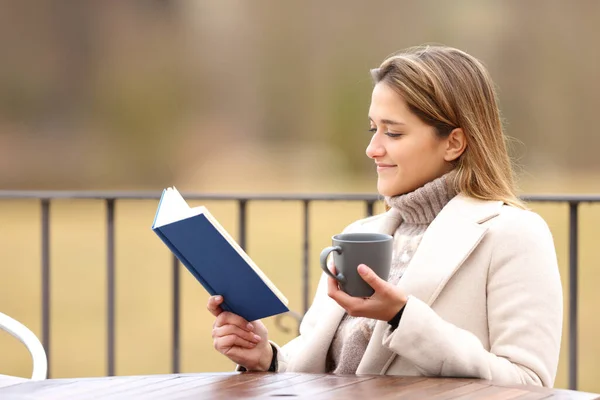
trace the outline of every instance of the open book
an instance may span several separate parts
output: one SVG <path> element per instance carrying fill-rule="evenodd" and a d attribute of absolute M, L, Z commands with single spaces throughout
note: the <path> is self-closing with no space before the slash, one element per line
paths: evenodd
<path fill-rule="evenodd" d="M 184 199 L 175 188 L 167 188 L 163 192 L 156 214 L 152 229 L 172 252 L 211 295 L 223 295 L 224 303 L 220 306 L 225 310 L 237 314 L 249 321 L 267 317 L 289 311 L 287 306 L 288 301 L 284 296 L 204 206 L 190 208 Z"/>

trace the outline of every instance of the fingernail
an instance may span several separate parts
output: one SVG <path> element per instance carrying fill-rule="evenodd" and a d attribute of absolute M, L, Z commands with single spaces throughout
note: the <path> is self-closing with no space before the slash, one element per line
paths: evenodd
<path fill-rule="evenodd" d="M 247 329 L 252 330 L 253 330 L 254 326 L 253 328 L 253 325 L 250 323 L 247 324 Z"/>
<path fill-rule="evenodd" d="M 220 301 L 222 300 L 222 296 L 218 295 L 214 297 L 215 301 Z"/>
<path fill-rule="evenodd" d="M 261 338 L 260 336 L 255 334 L 254 337 L 254 339 L 258 342 L 260 342 Z"/>
<path fill-rule="evenodd" d="M 358 272 L 362 274 L 366 273 L 367 271 L 367 269 L 365 265 L 361 264 L 358 267 Z"/>

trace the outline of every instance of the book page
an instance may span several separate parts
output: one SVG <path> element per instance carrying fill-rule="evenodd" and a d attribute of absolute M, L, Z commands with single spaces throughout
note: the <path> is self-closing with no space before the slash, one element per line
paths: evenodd
<path fill-rule="evenodd" d="M 161 198 L 154 225 L 155 227 L 159 227 L 185 219 L 202 213 L 202 210 L 197 208 L 192 209 L 174 186 L 169 188 L 165 189 Z"/>

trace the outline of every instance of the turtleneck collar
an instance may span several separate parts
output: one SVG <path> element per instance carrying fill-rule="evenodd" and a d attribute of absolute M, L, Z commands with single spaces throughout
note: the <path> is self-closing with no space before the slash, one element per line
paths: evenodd
<path fill-rule="evenodd" d="M 387 196 L 385 198 L 386 203 L 397 211 L 404 223 L 415 224 L 430 224 L 445 206 L 457 193 L 453 188 L 452 181 L 453 171 L 452 171 L 440 177 L 409 193 L 391 197 Z"/>

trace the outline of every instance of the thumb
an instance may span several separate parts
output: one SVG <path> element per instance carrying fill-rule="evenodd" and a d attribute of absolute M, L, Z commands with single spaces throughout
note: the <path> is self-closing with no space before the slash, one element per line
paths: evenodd
<path fill-rule="evenodd" d="M 358 272 L 364 281 L 370 285 L 376 292 L 385 285 L 385 281 L 380 278 L 373 270 L 364 264 L 360 264 L 358 267 Z"/>
<path fill-rule="evenodd" d="M 223 311 L 220 305 L 221 304 L 223 303 L 223 297 L 221 296 L 211 296 L 208 301 L 207 309 L 212 315 L 216 317 L 222 313 Z"/>

